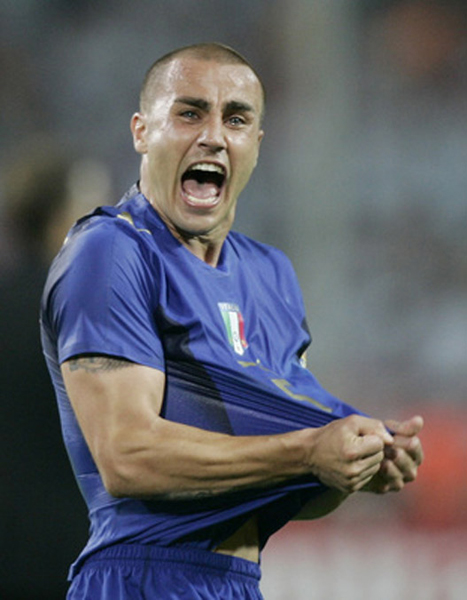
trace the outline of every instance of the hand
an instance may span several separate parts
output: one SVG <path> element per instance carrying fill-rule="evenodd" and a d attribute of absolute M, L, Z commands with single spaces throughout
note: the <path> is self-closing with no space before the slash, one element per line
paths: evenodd
<path fill-rule="evenodd" d="M 403 422 L 391 420 L 386 421 L 385 425 L 393 432 L 394 443 L 386 448 L 384 452 L 385 457 L 378 472 L 374 477 L 363 489 L 375 493 L 383 493 L 402 490 L 406 484 L 416 479 L 418 468 L 423 460 L 423 450 L 418 435 L 423 426 L 423 419 L 419 416 L 415 416 Z"/>
<path fill-rule="evenodd" d="M 369 483 L 379 470 L 384 459 L 384 449 L 393 445 L 393 438 L 381 421 L 357 415 L 352 416 L 337 420 L 321 428 L 314 430 L 314 442 L 310 461 L 312 465 L 312 471 L 325 485 L 346 493 L 351 493 L 357 491 Z"/>

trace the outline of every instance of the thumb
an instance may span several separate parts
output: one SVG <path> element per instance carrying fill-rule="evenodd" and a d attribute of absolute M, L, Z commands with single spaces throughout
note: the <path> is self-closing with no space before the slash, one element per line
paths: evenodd
<path fill-rule="evenodd" d="M 387 428 L 394 434 L 410 437 L 417 435 L 423 427 L 424 423 L 422 416 L 416 415 L 402 422 L 394 420 L 388 420 L 384 422 Z"/>

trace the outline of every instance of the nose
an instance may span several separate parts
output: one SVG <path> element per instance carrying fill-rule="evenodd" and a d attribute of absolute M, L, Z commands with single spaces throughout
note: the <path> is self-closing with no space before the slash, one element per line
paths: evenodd
<path fill-rule="evenodd" d="M 226 142 L 224 132 L 224 127 L 222 119 L 216 118 L 213 114 L 210 118 L 206 119 L 202 130 L 199 135 L 198 142 L 199 146 L 213 153 L 218 153 L 226 148 Z"/>

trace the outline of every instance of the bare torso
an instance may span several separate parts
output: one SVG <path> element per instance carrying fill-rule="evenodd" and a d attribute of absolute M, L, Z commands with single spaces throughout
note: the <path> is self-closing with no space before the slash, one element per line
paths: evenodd
<path fill-rule="evenodd" d="M 259 543 L 257 521 L 255 516 L 250 519 L 231 536 L 216 548 L 215 552 L 249 560 L 253 562 L 259 562 Z"/>

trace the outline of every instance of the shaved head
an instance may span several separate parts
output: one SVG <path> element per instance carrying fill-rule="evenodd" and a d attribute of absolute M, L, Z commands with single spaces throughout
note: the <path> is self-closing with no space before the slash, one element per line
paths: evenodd
<path fill-rule="evenodd" d="M 250 69 L 257 79 L 261 87 L 263 107 L 264 113 L 265 95 L 265 91 L 264 86 L 258 74 L 249 62 L 239 53 L 233 49 L 225 45 L 213 42 L 214 43 L 202 43 L 188 46 L 177 49 L 163 56 L 153 63 L 146 73 L 141 89 L 140 96 L 140 108 L 142 112 L 147 112 L 157 94 L 157 88 L 162 79 L 165 74 L 168 67 L 174 60 L 185 56 L 199 60 L 214 61 L 222 64 L 243 65 Z"/>

